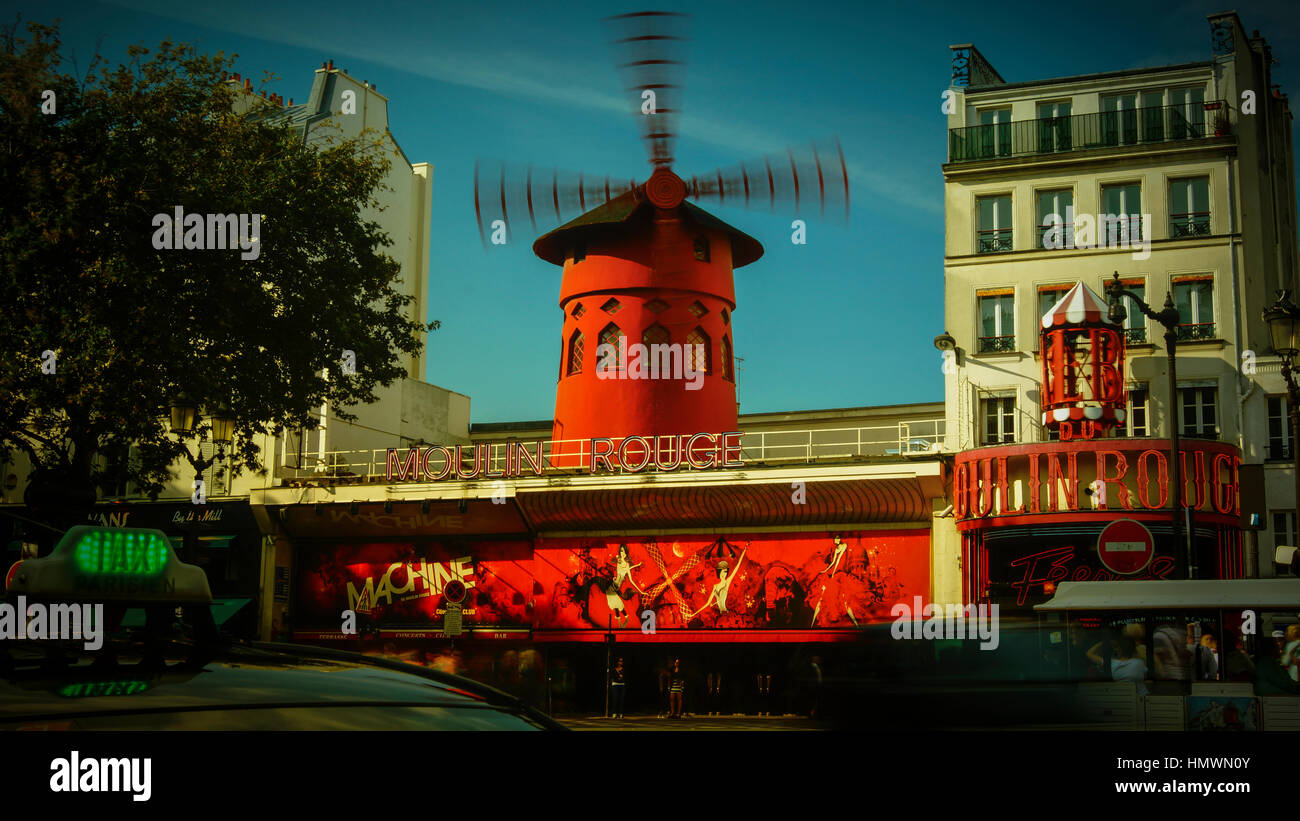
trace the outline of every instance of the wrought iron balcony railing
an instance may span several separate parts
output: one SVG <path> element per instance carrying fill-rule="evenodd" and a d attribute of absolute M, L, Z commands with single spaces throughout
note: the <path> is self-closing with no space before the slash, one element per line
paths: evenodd
<path fill-rule="evenodd" d="M 1044 239 L 1049 231 L 1058 231 L 1059 233 L 1053 237 L 1054 244 L 1059 237 L 1060 246 L 1048 250 L 1056 250 L 1072 246 L 1074 237 L 1074 228 L 1073 223 L 1062 223 L 1059 227 L 1055 228 L 1044 226 L 1040 224 L 1037 228 L 1037 247 L 1041 249 L 1048 249 Z"/>
<path fill-rule="evenodd" d="M 1177 329 L 1176 335 L 1178 340 L 1183 341 L 1215 338 L 1215 322 L 1207 322 L 1205 323 L 1196 323 L 1180 324 Z"/>
<path fill-rule="evenodd" d="M 945 439 L 946 420 L 931 418 L 902 421 L 874 426 L 809 430 L 753 430 L 742 433 L 740 458 L 749 466 L 834 462 L 864 458 L 901 458 L 942 452 Z M 277 476 L 288 481 L 303 481 L 330 478 L 341 481 L 383 481 L 387 471 L 387 449 L 365 450 L 286 452 L 284 464 L 277 469 Z M 542 442 L 544 475 L 572 475 L 575 470 L 589 472 L 591 440 L 548 440 Z M 502 442 L 479 442 L 488 446 L 488 472 L 499 473 L 506 467 L 506 444 Z M 473 470 L 476 455 L 472 446 L 464 448 L 465 470 Z M 403 455 L 407 447 L 426 447 L 421 445 L 402 444 Z M 653 463 L 645 472 L 654 471 Z M 435 468 L 441 464 L 435 457 Z"/>
<path fill-rule="evenodd" d="M 978 348 L 980 353 L 989 352 L 1009 352 L 1015 350 L 1015 335 L 1006 335 L 1004 336 L 995 336 L 979 337 L 978 342 Z"/>
<path fill-rule="evenodd" d="M 1269 442 L 1267 450 L 1267 461 L 1280 461 L 1293 459 L 1293 454 L 1290 446 L 1290 442 L 1281 442 L 1276 440 Z"/>
<path fill-rule="evenodd" d="M 978 232 L 978 253 L 982 254 L 1004 252 L 1013 250 L 1013 234 L 1012 229 L 985 229 Z"/>
<path fill-rule="evenodd" d="M 952 163 L 1184 140 L 1227 135 L 1233 131 L 1229 108 L 1221 101 L 1187 106 L 1181 105 L 1152 107 L 1009 122 L 950 129 L 949 162 Z"/>
<path fill-rule="evenodd" d="M 1124 331 L 1127 344 L 1143 344 L 1147 342 L 1147 332 L 1145 327 L 1140 328 L 1129 328 Z"/>
<path fill-rule="evenodd" d="M 1210 211 L 1175 214 L 1171 214 L 1170 233 L 1170 238 L 1185 238 L 1210 235 Z"/>

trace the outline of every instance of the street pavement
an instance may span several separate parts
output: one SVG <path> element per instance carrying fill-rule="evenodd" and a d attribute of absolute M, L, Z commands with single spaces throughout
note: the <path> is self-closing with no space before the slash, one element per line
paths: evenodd
<path fill-rule="evenodd" d="M 637 731 L 671 731 L 694 730 L 723 731 L 755 731 L 824 730 L 828 727 L 821 722 L 801 716 L 756 716 L 748 715 L 720 716 L 700 716 L 688 714 L 682 719 L 670 720 L 649 715 L 641 716 L 629 716 L 619 719 L 577 716 L 560 716 L 556 719 L 573 730 L 588 731 L 632 730 Z"/>

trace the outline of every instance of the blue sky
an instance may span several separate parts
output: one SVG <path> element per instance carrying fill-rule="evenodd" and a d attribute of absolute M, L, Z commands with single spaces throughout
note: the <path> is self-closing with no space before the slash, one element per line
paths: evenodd
<path fill-rule="evenodd" d="M 949 82 L 949 44 L 974 42 L 1008 82 L 1210 59 L 1208 14 L 1224 10 L 1217 2 L 1068 4 L 1002 3 L 701 2 L 645 5 L 692 14 L 676 169 L 683 177 L 838 135 L 850 169 L 851 220 L 810 221 L 807 245 L 790 244 L 790 216 L 714 205 L 709 210 L 764 243 L 764 258 L 736 272 L 735 348 L 742 413 L 942 400 L 944 384 L 932 338 L 943 331 L 943 182 L 946 136 L 939 95 Z M 471 396 L 474 422 L 538 420 L 552 417 L 560 347 L 559 270 L 530 253 L 532 237 L 519 235 L 505 249 L 483 250 L 473 212 L 473 170 L 476 157 L 644 180 L 650 170 L 601 19 L 643 7 L 587 2 L 382 3 L 227 2 L 212 4 L 134 0 L 112 3 L 48 2 L 1 5 L 4 20 L 61 18 L 64 48 L 84 65 L 96 44 L 116 64 L 132 42 L 154 47 L 163 37 L 240 55 L 234 70 L 258 80 L 266 70 L 281 78 L 268 89 L 302 102 L 308 95 L 314 71 L 327 58 L 390 97 L 390 128 L 411 162 L 431 162 L 434 168 L 430 314 L 443 328 L 430 334 L 427 380 Z M 1245 29 L 1259 29 L 1275 51 L 1274 82 L 1300 100 L 1300 5 L 1281 2 L 1237 2 Z"/>

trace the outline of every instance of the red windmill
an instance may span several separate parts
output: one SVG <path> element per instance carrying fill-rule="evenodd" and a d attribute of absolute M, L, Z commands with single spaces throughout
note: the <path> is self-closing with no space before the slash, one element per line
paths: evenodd
<path fill-rule="evenodd" d="M 624 451 L 624 460 L 638 463 L 653 458 L 671 464 L 685 459 L 674 435 L 736 431 L 737 412 L 731 316 L 736 307 L 733 270 L 757 260 L 764 250 L 758 241 L 687 201 L 709 199 L 750 207 L 793 202 L 795 214 L 815 202 L 820 216 L 841 195 L 848 216 L 848 172 L 837 140 L 833 150 L 839 166 L 824 167 L 819 148 L 719 170 L 687 182 L 672 171 L 676 119 L 679 114 L 684 15 L 666 12 L 643 12 L 613 17 L 616 47 L 628 55 L 623 65 L 654 171 L 643 184 L 577 174 L 508 172 L 503 163 L 499 179 L 480 184 L 478 167 L 475 173 L 475 206 L 481 236 L 491 229 L 494 245 L 503 242 L 512 220 L 527 214 L 534 233 L 539 219 L 553 214 L 557 223 L 576 206 L 581 215 L 536 239 L 532 249 L 542 259 L 563 267 L 559 304 L 565 314 L 551 456 L 576 453 L 591 438 L 610 438 L 616 446 L 626 437 L 659 435 L 658 453 Z"/>

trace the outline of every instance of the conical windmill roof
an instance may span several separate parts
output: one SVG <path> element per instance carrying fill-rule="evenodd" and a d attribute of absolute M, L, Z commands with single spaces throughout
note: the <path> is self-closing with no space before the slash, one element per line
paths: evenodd
<path fill-rule="evenodd" d="M 1108 316 L 1108 306 L 1103 302 L 1082 282 L 1078 282 L 1041 318 L 1043 329 L 1049 329 L 1055 326 L 1072 325 L 1087 323 L 1101 323 L 1112 324 Z"/>
<path fill-rule="evenodd" d="M 533 246 L 534 253 L 543 260 L 563 266 L 568 245 L 579 237 L 642 221 L 648 224 L 653 217 L 654 207 L 635 190 L 631 190 L 583 214 L 537 239 Z M 689 202 L 682 202 L 678 207 L 678 213 L 684 219 L 700 227 L 709 228 L 728 234 L 731 239 L 733 269 L 755 262 L 763 253 L 763 247 L 757 240 Z"/>

